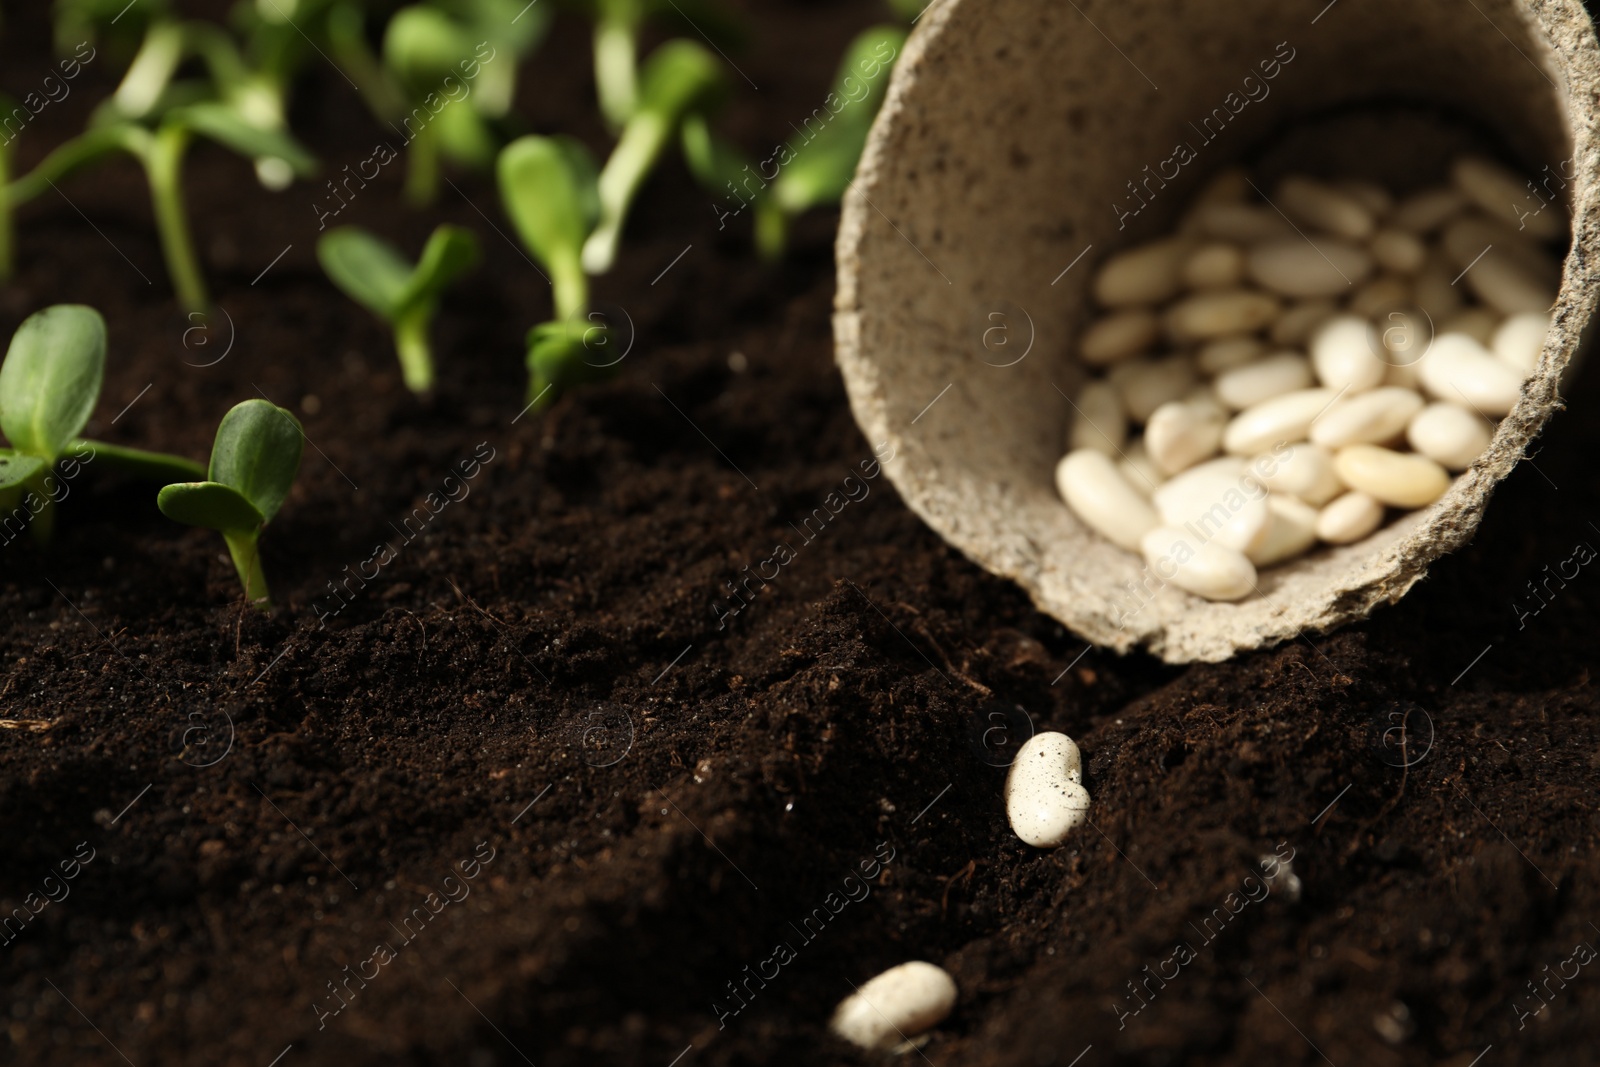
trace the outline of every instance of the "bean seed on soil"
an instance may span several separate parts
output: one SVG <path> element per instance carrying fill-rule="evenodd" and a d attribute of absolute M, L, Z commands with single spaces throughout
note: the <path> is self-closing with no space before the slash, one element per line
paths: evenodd
<path fill-rule="evenodd" d="M 1006 811 L 1013 830 L 1025 843 L 1041 848 L 1053 848 L 1061 845 L 1070 832 L 1087 818 L 1091 798 L 1081 784 L 1082 768 L 1080 751 L 1071 738 L 1059 732 L 1043 732 L 1035 735 L 1020 747 L 1009 771 L 1005 786 Z"/>
<path fill-rule="evenodd" d="M 944 1019 L 954 1007 L 957 995 L 955 981 L 941 968 L 925 961 L 911 961 L 891 968 L 866 982 L 838 1005 L 829 1024 L 834 1033 L 860 1047 L 873 1050 L 891 1050 L 927 1031 Z"/>

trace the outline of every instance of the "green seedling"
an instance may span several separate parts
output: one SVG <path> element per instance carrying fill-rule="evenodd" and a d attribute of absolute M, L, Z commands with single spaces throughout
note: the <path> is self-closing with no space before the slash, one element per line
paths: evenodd
<path fill-rule="evenodd" d="M 288 132 L 284 114 L 292 61 L 284 41 L 258 41 L 257 66 L 252 66 L 225 31 L 209 23 L 160 17 L 150 21 L 139 49 L 113 96 L 96 110 L 88 130 L 50 153 L 33 171 L 9 184 L 6 195 L 11 206 L 27 201 L 72 172 L 119 151 L 134 155 L 145 171 L 163 251 L 174 287 L 186 311 L 206 311 L 209 302 L 183 207 L 181 172 L 184 155 L 194 136 L 203 136 L 255 161 L 258 177 L 270 188 L 282 188 L 296 175 L 307 176 L 315 170 L 315 160 Z M 210 78 L 173 81 L 182 64 L 192 56 L 202 60 Z M 277 33 L 281 39 L 292 27 Z"/>
<path fill-rule="evenodd" d="M 833 86 L 819 107 L 796 128 L 798 137 L 782 145 L 766 159 L 754 164 L 729 142 L 714 133 L 703 113 L 689 116 L 682 122 L 682 146 L 690 171 L 701 184 L 740 206 L 718 209 L 719 221 L 753 207 L 756 248 L 766 260 L 781 259 L 792 219 L 814 207 L 838 203 L 852 179 L 874 117 L 881 106 L 890 70 L 908 34 L 898 26 L 883 25 L 868 29 L 853 40 L 842 60 Z"/>
<path fill-rule="evenodd" d="M 504 208 L 527 249 L 551 276 L 557 319 L 580 319 L 588 305 L 588 279 L 582 264 L 582 248 L 600 215 L 599 184 L 596 168 L 586 149 L 572 138 L 527 135 L 511 143 L 500 154 L 497 164 L 497 178 Z"/>
<path fill-rule="evenodd" d="M 383 42 L 383 64 L 409 100 L 409 111 L 397 118 L 408 147 L 407 197 L 415 204 L 429 204 L 437 194 L 441 158 L 480 171 L 493 163 L 499 141 L 490 124 L 508 113 L 514 92 L 517 62 L 537 44 L 547 24 L 548 9 L 506 0 L 439 0 L 401 8 L 388 23 Z"/>
<path fill-rule="evenodd" d="M 165 15 L 169 6 L 166 0 L 141 0 L 133 5 L 124 0 L 54 0 L 53 11 L 54 46 L 58 55 L 69 55 L 81 43 L 97 44 L 102 35 L 113 37 L 120 44 L 129 44 L 136 39 L 149 21 Z"/>
<path fill-rule="evenodd" d="M 250 38 L 251 55 L 247 58 L 231 36 L 219 26 L 199 20 L 158 19 L 150 24 L 138 51 L 113 96 L 96 115 L 101 126 L 120 121 L 152 123 L 173 106 L 208 100 L 232 110 L 242 124 L 286 136 L 289 85 L 303 58 L 303 41 L 291 25 L 249 15 L 252 9 L 244 8 L 241 19 Z M 268 154 L 254 157 L 258 179 L 267 189 L 280 190 L 290 185 L 298 170 L 287 158 Z M 209 76 L 204 80 L 173 81 L 182 62 L 198 57 Z"/>
<path fill-rule="evenodd" d="M 59 461 L 87 456 L 133 475 L 166 482 L 192 479 L 203 472 L 199 465 L 179 457 L 85 440 L 79 436 L 95 408 L 103 382 L 107 346 L 105 322 L 96 310 L 82 305 L 56 305 L 30 315 L 15 332 L 0 368 L 0 426 L 11 446 L 0 450 L 0 498 L 9 512 L 24 491 L 33 493 L 39 504 L 31 525 L 36 541 L 47 543 L 53 527 L 55 498 L 44 483 Z"/>
<path fill-rule="evenodd" d="M 552 285 L 555 320 L 535 326 L 529 333 L 527 359 L 530 375 L 529 401 L 544 406 L 553 401 L 556 390 L 601 376 L 605 371 L 584 359 L 594 344 L 604 340 L 594 332 L 601 329 L 587 320 L 589 280 L 583 265 L 583 248 L 600 215 L 599 179 L 592 159 L 578 142 L 562 137 L 525 136 L 505 147 L 497 162 L 497 175 L 503 205 L 523 243 L 547 273 Z"/>
<path fill-rule="evenodd" d="M 597 0 L 593 36 L 593 58 L 597 96 L 602 115 L 613 131 L 620 130 L 634 110 L 638 91 L 637 57 L 638 37 L 647 12 L 651 8 L 650 0 Z"/>
<path fill-rule="evenodd" d="M 684 119 L 681 136 L 684 158 L 692 175 L 707 189 L 722 196 L 736 199 L 742 206 L 737 209 L 716 209 L 720 223 L 726 216 L 738 214 L 746 206 L 753 207 L 755 244 L 762 257 L 773 261 L 781 257 L 786 241 L 788 222 L 752 163 L 736 146 L 713 131 L 705 114 L 691 114 Z"/>
<path fill-rule="evenodd" d="M 362 99 L 377 120 L 386 124 L 399 122 L 406 112 L 406 97 L 368 42 L 365 24 L 364 5 L 353 0 L 336 0 L 327 9 L 322 31 L 331 60 L 357 87 Z"/>
<path fill-rule="evenodd" d="M 734 49 L 742 37 L 739 27 L 716 6 L 685 0 L 594 0 L 593 60 L 598 101 L 603 117 L 614 132 L 621 130 L 636 107 L 639 93 L 638 56 L 639 39 L 645 23 L 654 17 L 682 23 L 684 31 L 705 33 L 719 48 Z"/>
<path fill-rule="evenodd" d="M 188 146 L 197 134 L 254 160 L 270 156 L 284 161 L 297 174 L 308 175 L 315 170 L 315 159 L 287 133 L 250 124 L 232 107 L 212 100 L 168 107 L 153 128 L 123 118 L 108 118 L 52 151 L 33 170 L 9 184 L 6 195 L 11 206 L 23 203 L 50 189 L 58 181 L 119 151 L 133 156 L 143 167 L 150 191 L 154 216 L 169 275 L 180 302 L 188 312 L 206 312 L 210 303 L 183 204 L 182 163 Z"/>
<path fill-rule="evenodd" d="M 340 227 L 327 231 L 318 241 L 317 256 L 327 275 L 347 295 L 387 322 L 391 327 L 405 383 L 414 394 L 430 393 L 436 374 L 427 332 L 444 288 L 477 263 L 479 247 L 471 231 L 444 224 L 433 231 L 418 264 L 412 265 L 391 245 L 357 227 Z"/>
<path fill-rule="evenodd" d="M 263 399 L 251 399 L 232 407 L 219 424 L 205 480 L 165 485 L 158 494 L 157 505 L 167 517 L 182 523 L 221 531 L 243 586 L 247 602 L 262 610 L 270 610 L 269 592 L 259 555 L 259 536 L 264 526 L 276 515 L 294 482 L 303 449 L 303 434 L 295 416 Z"/>
<path fill-rule="evenodd" d="M 637 105 L 627 119 L 619 139 L 600 174 L 598 185 L 600 208 L 599 222 L 585 243 L 581 260 L 590 275 L 604 274 L 614 264 L 626 216 L 640 187 L 687 115 L 707 109 L 723 91 L 725 83 L 719 61 L 704 48 L 685 39 L 666 42 L 650 56 L 642 72 Z"/>
<path fill-rule="evenodd" d="M 873 121 L 883 101 L 892 66 L 908 34 L 898 26 L 875 26 L 858 35 L 846 50 L 821 114 L 832 116 L 822 125 L 809 118 L 803 125 L 802 135 L 788 143 L 789 156 L 770 187 L 771 200 L 785 222 L 812 208 L 839 203 L 852 180 Z M 769 236 L 764 250 L 769 255 L 782 250 L 784 239 L 773 242 Z"/>
<path fill-rule="evenodd" d="M 931 0 L 888 0 L 888 4 L 892 11 L 907 24 L 914 23 L 920 16 Z"/>

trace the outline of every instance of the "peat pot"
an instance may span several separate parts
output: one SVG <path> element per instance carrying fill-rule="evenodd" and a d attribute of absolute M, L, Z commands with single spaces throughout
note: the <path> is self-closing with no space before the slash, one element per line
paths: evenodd
<path fill-rule="evenodd" d="M 1496 484 L 1512 470 L 1559 403 L 1557 388 L 1595 305 L 1597 147 L 1594 135 L 1600 81 L 1595 32 L 1577 0 L 1337 0 L 1327 5 L 1266 0 L 1078 0 L 934 0 L 907 44 L 845 203 L 837 244 L 836 351 L 855 417 L 870 442 L 894 447 L 885 469 L 910 507 L 947 541 L 988 570 L 1017 582 L 1041 609 L 1093 642 L 1122 652 L 1141 645 L 1169 662 L 1210 661 L 1357 620 L 1404 595 L 1436 559 L 1470 539 Z M 1168 585 L 1150 594 L 1141 559 L 1092 533 L 1063 506 L 1052 481 L 1072 410 L 1067 400 L 1085 380 L 1072 346 L 1092 314 L 1090 279 L 1110 252 L 1168 233 L 1204 181 L 1222 167 L 1243 162 L 1265 183 L 1289 171 L 1373 179 L 1400 193 L 1446 180 L 1451 159 L 1462 150 L 1485 154 L 1563 196 L 1573 235 L 1541 360 L 1487 450 L 1437 503 L 1354 544 L 1323 549 L 1260 573 L 1260 596 L 1233 603 L 1210 603 Z"/>

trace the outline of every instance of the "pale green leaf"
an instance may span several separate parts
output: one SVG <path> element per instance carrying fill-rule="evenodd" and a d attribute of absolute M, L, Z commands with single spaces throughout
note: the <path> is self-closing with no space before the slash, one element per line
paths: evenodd
<path fill-rule="evenodd" d="M 97 402 L 103 379 L 107 343 L 105 323 L 97 310 L 83 305 L 56 305 L 30 315 L 15 332 L 0 371 L 0 427 L 15 448 L 52 463 L 85 426 Z"/>
<path fill-rule="evenodd" d="M 292 485 L 299 466 L 304 440 L 299 423 L 289 412 L 263 399 L 244 400 L 228 412 L 219 425 L 210 461 L 209 479 L 237 490 L 268 522 L 276 514 Z"/>
<path fill-rule="evenodd" d="M 242 494 L 227 485 L 208 481 L 166 484 L 158 493 L 157 504 L 163 514 L 175 521 L 189 525 L 218 530 L 254 530 L 265 522 L 264 516 Z"/>

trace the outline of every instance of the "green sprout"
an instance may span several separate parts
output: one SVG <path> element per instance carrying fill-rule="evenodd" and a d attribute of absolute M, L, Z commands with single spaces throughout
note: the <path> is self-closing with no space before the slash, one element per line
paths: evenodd
<path fill-rule="evenodd" d="M 535 47 L 547 26 L 547 8 L 519 4 L 514 0 L 439 0 L 401 8 L 391 19 L 384 33 L 383 64 L 410 102 L 404 114 L 380 115 L 385 121 L 401 123 L 409 151 L 405 193 L 414 205 L 429 204 L 437 195 L 441 158 L 472 169 L 485 170 L 493 163 L 499 140 L 489 123 L 506 115 L 513 99 L 517 61 Z"/>
<path fill-rule="evenodd" d="M 587 357 L 611 342 L 611 331 L 588 313 L 589 278 L 612 267 L 628 212 L 641 185 L 686 117 L 711 103 L 724 87 L 719 62 L 698 44 L 676 39 L 657 48 L 645 66 L 636 103 L 604 168 L 597 172 L 590 156 L 578 142 L 562 137 L 525 136 L 509 144 L 497 158 L 497 178 L 504 207 L 524 245 L 545 270 L 552 285 L 555 319 L 532 327 L 528 334 L 529 404 L 546 407 L 563 388 L 608 377 L 617 361 L 593 363 Z"/>
<path fill-rule="evenodd" d="M 9 183 L 4 196 L 10 208 L 36 197 L 69 174 L 119 151 L 132 155 L 144 168 L 168 273 L 181 303 L 188 312 L 208 311 L 209 300 L 183 206 L 182 163 L 189 143 L 198 135 L 254 160 L 259 178 L 270 188 L 283 188 L 294 175 L 308 176 L 315 170 L 315 158 L 289 134 L 285 119 L 287 91 L 292 68 L 281 41 L 276 48 L 260 47 L 260 67 L 252 67 L 226 32 L 208 23 L 159 17 L 149 23 L 138 51 L 114 94 L 95 111 L 88 130 L 52 151 L 31 172 Z M 199 57 L 210 75 L 207 79 L 173 80 L 185 59 Z"/>
<path fill-rule="evenodd" d="M 740 208 L 718 212 L 720 218 L 738 214 L 747 206 L 754 208 L 755 247 L 766 260 L 782 258 L 792 220 L 813 207 L 839 203 L 853 176 L 873 121 L 883 99 L 892 66 L 908 34 L 900 26 L 882 25 L 866 29 L 849 44 L 831 89 L 820 106 L 797 129 L 798 136 L 755 165 L 731 143 L 713 132 L 704 114 L 689 115 L 682 123 L 682 148 L 691 173 L 704 187 L 738 201 Z"/>
<path fill-rule="evenodd" d="M 666 42 L 651 54 L 642 72 L 637 102 L 599 176 L 600 216 L 582 251 L 584 269 L 592 275 L 604 274 L 614 264 L 627 214 L 640 187 L 687 115 L 708 108 L 726 87 L 719 61 L 702 47 L 685 39 Z"/>
<path fill-rule="evenodd" d="M 68 55 L 79 43 L 97 44 L 101 34 L 113 36 L 120 42 L 124 38 L 136 39 L 148 21 L 166 14 L 167 6 L 165 0 L 141 0 L 136 4 L 130 4 L 125 0 L 54 0 L 53 9 L 54 46 L 58 55 Z"/>
<path fill-rule="evenodd" d="M 637 46 L 640 29 L 650 5 L 649 0 L 597 0 L 593 45 L 593 58 L 597 95 L 602 115 L 612 130 L 620 130 L 634 110 L 638 93 Z"/>
<path fill-rule="evenodd" d="M 249 58 L 225 29 L 205 21 L 162 18 L 151 22 L 139 49 L 112 98 L 103 107 L 95 120 L 102 126 L 116 121 L 152 122 L 172 107 L 207 100 L 231 110 L 242 124 L 288 137 L 287 114 L 290 85 L 304 57 L 303 40 L 291 24 L 262 17 L 249 18 L 250 8 L 242 8 L 239 20 L 249 37 Z M 286 188 L 302 170 L 289 158 L 269 153 L 253 157 L 259 182 L 274 192 Z M 173 81 L 182 63 L 193 56 L 204 64 L 208 79 Z"/>
<path fill-rule="evenodd" d="M 12 206 L 30 201 L 68 175 L 120 151 L 133 156 L 143 168 L 150 191 L 154 216 L 168 272 L 179 300 L 187 312 L 206 312 L 210 303 L 183 204 L 182 165 L 186 149 L 195 135 L 206 137 L 249 158 L 274 157 L 285 161 L 297 174 L 310 174 L 316 166 L 312 156 L 286 133 L 250 124 L 232 108 L 212 100 L 168 108 L 153 129 L 132 121 L 115 119 L 96 125 L 52 151 L 33 170 L 9 184 L 5 195 Z"/>
<path fill-rule="evenodd" d="M 157 505 L 166 516 L 180 523 L 221 531 L 243 586 L 247 602 L 263 611 L 270 609 L 269 592 L 260 559 L 259 538 L 262 528 L 276 515 L 294 482 L 303 449 L 303 434 L 295 416 L 263 399 L 250 399 L 232 407 L 219 424 L 205 480 L 170 484 L 159 490 Z"/>
<path fill-rule="evenodd" d="M 479 245 L 470 231 L 450 225 L 440 225 L 429 238 L 418 264 L 410 264 L 396 248 L 358 227 L 339 227 L 328 231 L 318 240 L 317 256 L 325 272 L 344 293 L 384 320 L 391 327 L 406 386 L 414 393 L 425 394 L 432 390 L 435 376 L 428 330 L 444 288 L 476 264 Z"/>
<path fill-rule="evenodd" d="M 97 310 L 81 305 L 56 305 L 30 315 L 14 333 L 0 371 L 0 427 L 12 447 L 0 450 L 0 500 L 9 511 L 26 491 L 40 503 L 31 525 L 36 541 L 47 544 L 53 528 L 56 499 L 45 483 L 59 461 L 81 458 L 103 461 L 126 473 L 165 482 L 186 480 L 202 473 L 199 465 L 175 456 L 87 440 L 80 437 L 97 403 L 102 386 L 107 347 L 106 325 Z"/>
<path fill-rule="evenodd" d="M 906 23 L 914 23 L 921 15 L 930 0 L 888 0 L 889 7 Z"/>
<path fill-rule="evenodd" d="M 406 109 L 405 97 L 369 44 L 367 38 L 363 5 L 353 0 L 337 0 L 328 7 L 323 30 L 331 60 L 357 87 L 370 112 L 380 121 L 386 123 L 398 121 Z"/>
<path fill-rule="evenodd" d="M 501 152 L 496 167 L 502 203 L 524 245 L 547 273 L 552 285 L 555 320 L 532 327 L 528 335 L 529 402 L 545 406 L 555 398 L 552 391 L 602 377 L 605 370 L 585 361 L 586 342 L 604 341 L 595 331 L 604 329 L 587 322 L 589 280 L 582 261 L 584 244 L 600 216 L 599 180 L 593 161 L 580 143 L 567 138 L 528 135 L 513 142 Z"/>
<path fill-rule="evenodd" d="M 749 197 L 754 211 L 755 246 L 765 259 L 772 260 L 781 258 L 787 237 L 788 221 L 747 159 L 733 143 L 714 132 L 704 114 L 693 114 L 686 117 L 682 125 L 681 138 L 684 157 L 692 176 L 711 192 L 725 195 L 731 191 L 738 198 Z M 735 214 L 739 211 L 718 211 L 719 216 Z"/>
<path fill-rule="evenodd" d="M 832 119 L 812 132 L 808 119 L 805 139 L 790 142 L 793 158 L 772 183 L 771 194 L 777 206 L 789 219 L 815 206 L 839 203 L 855 172 L 871 126 L 884 97 L 891 67 L 907 37 L 905 29 L 887 25 L 869 28 L 854 39 L 845 52 L 828 98 L 842 104 Z"/>
<path fill-rule="evenodd" d="M 656 15 L 683 24 L 684 28 L 708 34 L 710 40 L 723 42 L 717 47 L 736 48 L 743 35 L 737 25 L 719 7 L 687 0 L 594 0 L 593 60 L 598 102 L 605 121 L 613 132 L 621 130 L 635 109 L 639 96 L 638 51 L 640 34 L 647 19 Z"/>

